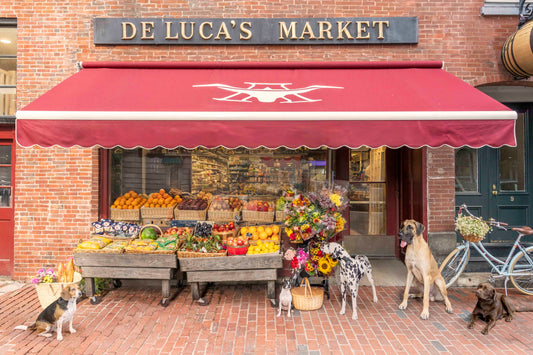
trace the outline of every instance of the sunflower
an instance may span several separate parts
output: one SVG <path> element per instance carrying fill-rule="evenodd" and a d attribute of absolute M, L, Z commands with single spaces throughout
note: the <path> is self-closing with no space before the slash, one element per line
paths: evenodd
<path fill-rule="evenodd" d="M 338 261 L 335 261 L 332 259 L 330 254 L 327 254 L 325 257 L 325 258 L 332 268 L 336 266 L 338 263 Z"/>
<path fill-rule="evenodd" d="M 332 267 L 330 263 L 327 259 L 327 257 L 322 257 L 318 262 L 318 269 L 322 274 L 326 275 L 330 273 L 332 269 Z"/>

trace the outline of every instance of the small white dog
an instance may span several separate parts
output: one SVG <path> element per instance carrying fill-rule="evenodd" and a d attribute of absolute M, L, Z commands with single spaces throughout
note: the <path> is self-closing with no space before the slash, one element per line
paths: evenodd
<path fill-rule="evenodd" d="M 372 288 L 373 294 L 373 301 L 377 302 L 378 300 L 372 276 L 372 267 L 367 257 L 363 255 L 358 255 L 353 259 L 349 254 L 340 244 L 333 242 L 322 245 L 321 250 L 323 253 L 330 254 L 332 257 L 340 262 L 341 269 L 340 274 L 340 287 L 342 299 L 342 304 L 340 314 L 345 314 L 346 302 L 346 297 L 347 287 L 350 292 L 352 297 L 352 309 L 353 307 L 352 319 L 357 319 L 357 298 L 359 286 L 359 282 L 362 277 L 366 275 Z"/>
<path fill-rule="evenodd" d="M 279 317 L 281 314 L 282 310 L 287 310 L 288 317 L 291 317 L 292 300 L 291 287 L 291 283 L 290 279 L 284 279 L 282 287 L 279 298 L 279 308 L 277 316 Z"/>

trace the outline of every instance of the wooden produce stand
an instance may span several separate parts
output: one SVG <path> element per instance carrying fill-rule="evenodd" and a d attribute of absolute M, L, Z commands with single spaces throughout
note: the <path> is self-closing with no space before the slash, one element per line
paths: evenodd
<path fill-rule="evenodd" d="M 201 296 L 200 293 L 199 283 L 212 282 L 258 281 L 267 281 L 267 295 L 273 305 L 276 305 L 275 285 L 277 278 L 277 269 L 283 268 L 282 256 L 280 252 L 275 254 L 236 256 L 214 257 L 184 258 L 179 258 L 180 270 L 187 273 L 187 281 L 191 286 L 191 292 L 194 300 L 199 300 Z"/>
<path fill-rule="evenodd" d="M 94 296 L 95 288 L 94 278 L 109 278 L 117 280 L 124 279 L 150 279 L 161 280 L 162 288 L 162 298 L 160 304 L 165 307 L 168 306 L 170 299 L 175 298 L 175 293 L 171 298 L 171 280 L 177 278 L 179 274 L 176 254 L 133 254 L 123 253 L 119 254 L 109 253 L 88 253 L 76 252 L 74 254 L 75 264 L 81 267 L 82 275 L 86 281 L 85 285 L 87 294 L 91 297 L 91 303 L 95 304 L 100 301 Z"/>

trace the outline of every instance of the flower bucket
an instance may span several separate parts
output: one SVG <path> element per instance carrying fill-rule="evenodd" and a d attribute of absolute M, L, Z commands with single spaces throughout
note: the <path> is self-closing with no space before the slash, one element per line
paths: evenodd
<path fill-rule="evenodd" d="M 53 282 L 55 283 L 44 283 L 34 284 L 37 292 L 38 298 L 43 309 L 44 309 L 60 297 L 62 290 L 65 286 L 70 284 L 75 283 L 79 284 L 82 278 L 80 273 L 74 272 L 73 282 L 69 283 Z"/>

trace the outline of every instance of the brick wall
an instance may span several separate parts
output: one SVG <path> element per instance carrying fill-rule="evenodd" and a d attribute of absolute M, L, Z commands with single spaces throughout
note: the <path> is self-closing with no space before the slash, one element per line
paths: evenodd
<path fill-rule="evenodd" d="M 344 61 L 411 60 L 439 60 L 445 62 L 445 69 L 473 85 L 509 79 L 500 62 L 500 49 L 505 39 L 516 29 L 517 17 L 485 17 L 479 16 L 483 0 L 469 0 L 460 2 L 387 0 L 376 1 L 350 0 L 310 0 L 289 3 L 281 0 L 260 1 L 238 0 L 219 2 L 208 0 L 182 1 L 144 0 L 12 1 L 0 0 L 0 17 L 16 17 L 18 21 L 18 52 L 17 107 L 20 109 L 75 72 L 75 62 L 80 61 Z M 419 45 L 367 46 L 194 46 L 97 46 L 93 44 L 93 17 L 160 17 L 318 17 L 417 16 L 419 20 Z M 15 278 L 27 279 L 37 267 L 51 265 L 69 255 L 74 242 L 88 232 L 90 222 L 96 218 L 98 169 L 96 149 L 27 149 L 17 148 L 15 231 Z M 428 165 L 429 231 L 451 230 L 453 221 L 453 149 L 429 149 Z"/>
<path fill-rule="evenodd" d="M 433 232 L 454 231 L 455 207 L 455 177 L 454 154 L 454 149 L 447 147 L 442 147 L 435 149 L 428 149 L 427 158 L 427 197 L 429 209 L 428 210 L 428 231 Z"/>

